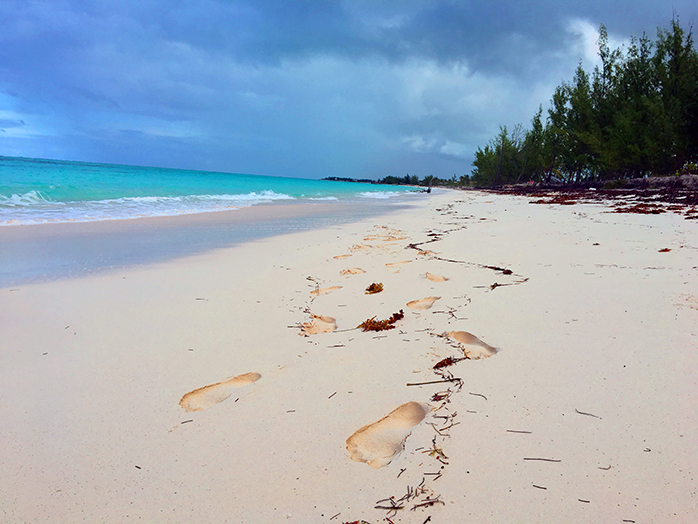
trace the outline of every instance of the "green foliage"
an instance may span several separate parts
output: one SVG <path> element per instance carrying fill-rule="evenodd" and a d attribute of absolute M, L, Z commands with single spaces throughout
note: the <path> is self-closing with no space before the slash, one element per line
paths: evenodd
<path fill-rule="evenodd" d="M 420 180 L 418 176 L 414 175 L 410 176 L 409 174 L 404 177 L 387 176 L 377 181 L 380 184 L 405 185 L 409 185 L 427 187 L 466 187 L 470 185 L 470 175 L 462 175 L 459 179 L 455 174 L 449 179 L 443 179 L 430 175 L 426 176 Z"/>
<path fill-rule="evenodd" d="M 685 32 L 677 19 L 673 19 L 669 30 L 659 29 L 654 43 L 645 35 L 638 39 L 633 37 L 625 55 L 620 49 L 610 50 L 608 43 L 608 34 L 604 26 L 600 25 L 598 46 L 601 63 L 590 75 L 579 65 L 571 82 L 563 82 L 553 94 L 544 125 L 541 108 L 531 121 L 531 129 L 525 131 L 518 125 L 510 135 L 505 127 L 500 127 L 500 133 L 484 147 L 476 151 L 472 178 L 474 185 L 491 186 L 532 181 L 536 182 L 556 180 L 569 183 L 593 180 L 608 180 L 675 173 L 687 165 L 698 163 L 698 54 L 695 49 L 691 30 Z"/>

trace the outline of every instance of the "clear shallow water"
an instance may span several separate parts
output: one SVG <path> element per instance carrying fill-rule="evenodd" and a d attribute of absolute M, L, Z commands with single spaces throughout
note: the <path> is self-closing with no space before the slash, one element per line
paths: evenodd
<path fill-rule="evenodd" d="M 399 209 L 426 196 L 409 189 L 365 184 L 163 169 L 0 157 L 0 288 L 42 281 L 78 277 L 99 272 L 164 261 L 269 236 L 343 224 Z M 206 212 L 202 215 L 155 221 L 130 220 L 118 222 L 114 219 L 183 215 Z M 248 210 L 255 216 L 243 211 L 218 214 L 210 212 L 251 207 L 259 204 L 271 205 Z"/>
<path fill-rule="evenodd" d="M 72 222 L 84 222 L 159 216 L 168 216 L 228 210 L 275 202 L 303 203 L 310 202 L 355 202 L 365 200 L 388 200 L 407 196 L 411 189 L 354 183 L 184 170 L 37 159 L 0 157 L 0 226 Z"/>

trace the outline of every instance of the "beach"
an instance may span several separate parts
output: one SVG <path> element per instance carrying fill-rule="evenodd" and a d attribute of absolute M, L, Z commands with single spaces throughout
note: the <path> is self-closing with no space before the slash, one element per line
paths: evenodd
<path fill-rule="evenodd" d="M 59 280 L 0 288 L 0 384 L 0 521 L 36 523 L 111 522 L 189 523 L 480 522 L 691 522 L 698 509 L 698 223 L 679 214 L 619 214 L 602 204 L 531 204 L 532 198 L 471 191 L 443 191 L 414 201 L 388 214 L 344 223 L 317 222 L 317 227 L 176 257 Z M 392 329 L 365 332 L 355 328 L 371 318 Z M 366 294 L 372 283 L 384 285 L 380 293 Z"/>

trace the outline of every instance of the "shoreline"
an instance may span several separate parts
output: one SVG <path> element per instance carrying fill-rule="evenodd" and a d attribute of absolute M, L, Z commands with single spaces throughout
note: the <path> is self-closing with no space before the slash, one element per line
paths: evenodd
<path fill-rule="evenodd" d="M 677 214 L 619 214 L 603 204 L 530 205 L 531 198 L 474 192 L 447 192 L 384 216 L 266 238 L 193 256 L 72 279 L 0 290 L 0 324 L 7 342 L 1 358 L 0 450 L 2 516 L 9 521 L 45 523 L 89 521 L 208 522 L 388 522 L 483 522 L 688 522 L 698 509 L 693 493 L 698 441 L 698 296 L 697 224 Z M 385 320 L 401 309 L 405 313 L 390 330 L 366 333 L 354 328 L 368 319 Z M 371 282 L 385 285 L 379 294 L 364 293 Z M 449 357 L 461 359 L 443 368 L 434 368 Z M 445 333 L 467 332 L 477 339 Z"/>
<path fill-rule="evenodd" d="M 0 243 L 4 247 L 0 254 L 0 288 L 42 281 L 77 277 L 102 271 L 165 261 L 281 234 L 350 222 L 395 211 L 410 206 L 410 202 L 379 203 L 371 201 L 364 203 L 288 203 L 264 204 L 231 210 L 180 215 L 82 222 L 9 226 L 0 227 Z"/>

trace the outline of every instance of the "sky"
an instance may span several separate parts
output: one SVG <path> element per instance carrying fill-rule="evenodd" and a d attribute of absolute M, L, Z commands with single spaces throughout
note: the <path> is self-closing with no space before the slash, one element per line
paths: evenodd
<path fill-rule="evenodd" d="M 597 63 L 596 42 L 600 23 L 607 26 L 611 47 L 627 45 L 630 35 L 656 37 L 657 27 L 668 28 L 674 14 L 686 30 L 698 15 L 696 0 L 594 0 L 580 1 L 298 0 L 0 0 L 0 155 L 73 160 L 311 178 L 331 176 L 365 178 L 412 175 L 448 178 L 470 173 L 475 151 L 498 133 L 500 125 L 527 127 L 539 106 L 547 108 L 555 87 L 571 79 L 579 62 L 590 72 Z"/>

